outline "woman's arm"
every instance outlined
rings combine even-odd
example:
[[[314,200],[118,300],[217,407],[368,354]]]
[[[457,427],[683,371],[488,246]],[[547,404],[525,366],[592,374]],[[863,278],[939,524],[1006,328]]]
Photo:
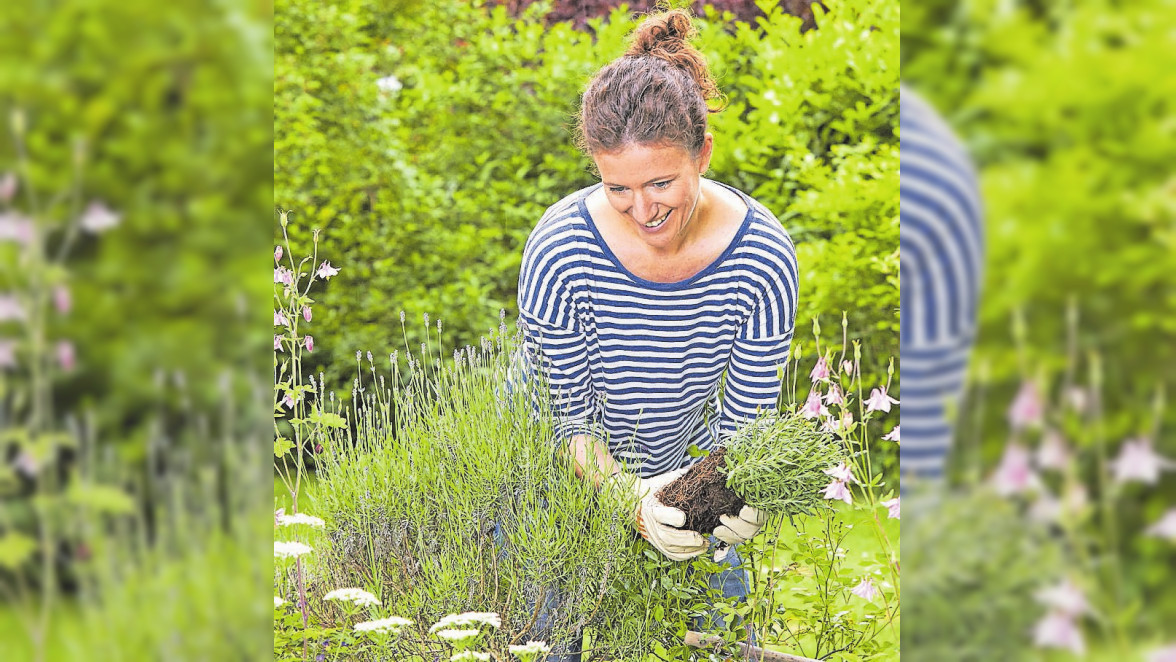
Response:
[[[605,480],[616,475],[624,470],[624,466],[613,457],[609,451],[606,444],[591,435],[579,434],[571,437],[567,446],[567,451],[573,458],[575,474],[599,488]]]

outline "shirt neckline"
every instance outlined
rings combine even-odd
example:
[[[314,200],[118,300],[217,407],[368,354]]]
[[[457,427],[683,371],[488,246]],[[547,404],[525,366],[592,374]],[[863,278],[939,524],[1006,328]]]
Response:
[[[586,200],[588,196],[603,186],[602,182],[588,188],[583,196],[577,200],[578,208],[601,250],[620,272],[641,286],[657,290],[673,290],[687,287],[713,272],[734,250],[750,226],[753,215],[753,207],[751,198],[743,192],[726,184],[712,180],[705,181],[711,181],[737,194],[744,202],[747,207],[747,211],[741,224],[735,235],[718,257],[697,273],[683,280],[668,282],[651,281],[638,276],[625,267],[609,246],[600,233],[593,218],[586,205]]]

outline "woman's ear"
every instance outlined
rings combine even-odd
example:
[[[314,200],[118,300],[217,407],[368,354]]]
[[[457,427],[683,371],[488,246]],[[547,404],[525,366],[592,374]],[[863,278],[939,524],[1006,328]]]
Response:
[[[699,174],[702,175],[708,170],[710,161],[713,153],[713,135],[708,131],[704,137],[704,143],[699,155]]]

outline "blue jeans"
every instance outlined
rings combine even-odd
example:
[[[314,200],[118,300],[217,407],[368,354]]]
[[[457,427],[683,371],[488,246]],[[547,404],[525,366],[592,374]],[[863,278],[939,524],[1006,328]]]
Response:
[[[724,598],[735,599],[740,603],[745,603],[750,591],[749,575],[736,548],[730,546],[718,562],[723,569],[707,577],[709,590],[716,591]],[[581,662],[583,637],[578,633],[572,636],[571,641],[550,642],[552,650],[545,662]],[[553,616],[558,609],[561,598],[557,591],[552,590],[547,593],[537,618],[532,636],[546,639],[547,634],[553,626]],[[725,628],[725,619],[719,612],[714,611],[693,618],[692,630],[704,632],[708,630]],[[495,524],[493,535],[500,559],[506,557],[505,535],[499,522]],[[704,553],[713,557],[719,541],[709,536],[710,548]],[[749,630],[749,643],[755,644],[754,634]]]

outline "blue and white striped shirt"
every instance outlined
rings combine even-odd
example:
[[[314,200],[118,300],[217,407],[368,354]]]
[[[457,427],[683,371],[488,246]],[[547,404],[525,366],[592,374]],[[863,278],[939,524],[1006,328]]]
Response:
[[[775,409],[780,391],[778,366],[786,364],[794,328],[798,290],[795,250],[787,233],[769,210],[734,188],[749,208],[733,241],[715,261],[691,278],[671,283],[651,282],[628,272],[602,239],[584,201],[600,184],[573,193],[548,209],[530,236],[523,253],[518,300],[523,346],[530,365],[543,367],[558,422],[557,439],[585,433],[607,440],[611,455],[643,476],[657,475],[689,464],[688,446],[710,449],[756,415],[757,409]]]
[[[954,426],[949,416],[959,401],[974,340],[984,253],[982,212],[974,169],[965,149],[936,112],[917,95],[903,86],[900,107],[901,141],[900,161],[901,331],[900,341],[902,398],[900,464],[902,476],[941,477],[951,444]]]

